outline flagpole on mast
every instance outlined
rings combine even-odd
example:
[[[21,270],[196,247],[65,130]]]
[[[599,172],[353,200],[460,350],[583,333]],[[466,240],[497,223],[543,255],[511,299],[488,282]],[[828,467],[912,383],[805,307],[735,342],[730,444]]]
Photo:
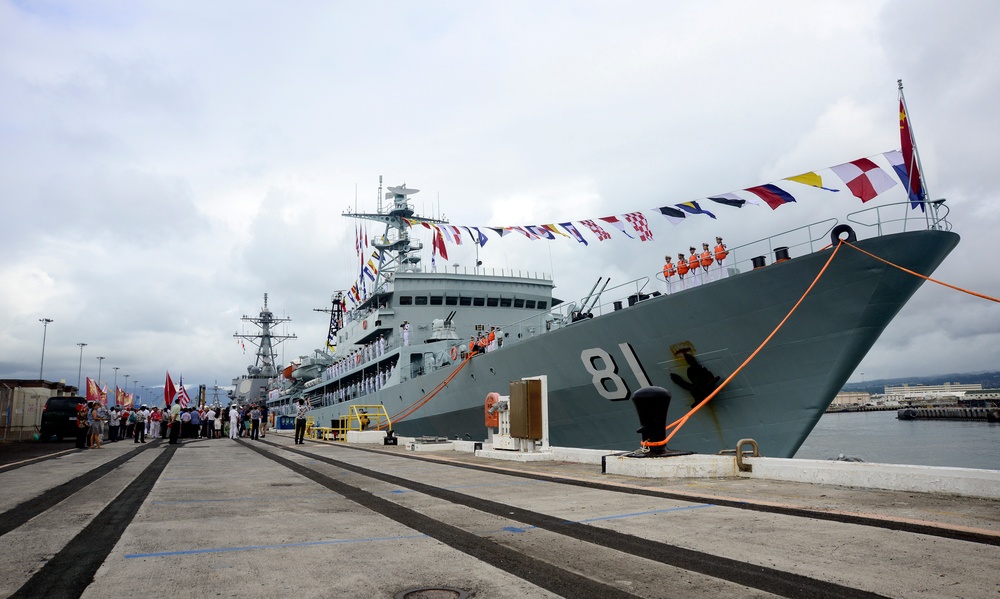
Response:
[[[925,219],[929,228],[937,228],[937,205],[933,204],[929,201],[929,194],[924,174],[924,170],[921,162],[908,107],[906,103],[903,88],[902,79],[897,80],[900,102],[903,106],[907,127],[908,133],[913,150],[912,160],[916,163],[921,188],[920,199],[925,208]],[[907,173],[909,178],[913,165],[907,164]],[[928,212],[934,210],[933,221],[933,227],[930,220],[931,216]],[[908,181],[907,192],[910,192]]]

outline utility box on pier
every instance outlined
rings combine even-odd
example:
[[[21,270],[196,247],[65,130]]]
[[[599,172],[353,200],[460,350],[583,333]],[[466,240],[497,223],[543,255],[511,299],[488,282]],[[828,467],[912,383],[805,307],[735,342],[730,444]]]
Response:
[[[531,453],[539,450],[548,451],[547,379],[544,375],[511,382],[509,386],[510,395],[506,397],[493,395],[494,399],[487,398],[486,409],[491,444],[494,449]],[[496,435],[492,428],[496,426]]]
[[[539,379],[529,379],[511,382],[509,387],[510,435],[517,438],[536,440],[541,440],[543,436],[542,417],[542,385]]]

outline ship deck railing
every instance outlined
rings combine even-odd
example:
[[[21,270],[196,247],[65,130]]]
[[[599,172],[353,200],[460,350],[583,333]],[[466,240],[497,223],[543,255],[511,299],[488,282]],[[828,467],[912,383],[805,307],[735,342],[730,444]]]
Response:
[[[785,253],[791,258],[822,250],[832,245],[831,232],[841,222],[835,218],[828,218],[729,249],[729,257],[721,267],[714,264],[710,271],[712,282],[720,279],[718,268],[725,268],[727,277],[753,270],[755,258],[759,261],[762,256],[768,264],[778,260],[776,252]],[[889,203],[870,207],[848,214],[845,220],[854,228],[859,239],[917,230],[952,230],[952,225],[947,219],[950,210],[942,200],[926,203],[926,211],[912,210],[909,201]],[[562,315],[546,315],[546,330],[575,321],[571,315],[579,307],[595,315],[623,308],[626,302],[630,305],[660,295],[666,283],[660,271],[653,275],[641,277],[598,292],[592,306],[586,298],[577,302],[566,302],[552,309],[553,313],[562,309]],[[656,290],[650,289],[650,280],[657,280]]]

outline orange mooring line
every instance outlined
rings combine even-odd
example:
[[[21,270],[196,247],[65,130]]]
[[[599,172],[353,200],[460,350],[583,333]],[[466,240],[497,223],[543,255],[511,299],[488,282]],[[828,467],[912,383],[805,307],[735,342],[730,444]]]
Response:
[[[827,262],[799,300],[782,321],[760,345],[728,378],[707,397],[695,406],[686,414],[666,427],[667,430],[674,429],[662,442],[641,442],[644,447],[666,445],[674,435],[689,419],[696,412],[716,396],[759,352],[770,340],[784,324],[805,298],[830,264],[842,244],[850,247],[881,262],[907,273],[954,290],[987,300],[1000,303],[1000,299],[946,283],[908,269],[877,256],[846,241],[840,240]]]
[[[446,387],[449,382],[456,376],[459,371],[463,369],[473,356],[471,353],[464,361],[460,363],[456,369],[446,378],[423,397],[390,417],[390,421],[394,423],[407,417],[423,406],[439,392]],[[381,429],[383,425],[379,425],[376,429]]]
[[[695,413],[710,401],[738,375],[757,355],[783,326],[807,296],[825,272],[841,247],[842,242],[837,244],[827,261],[811,283],[796,303],[781,321],[748,358],[707,397],[696,405],[684,416],[667,426],[667,430],[673,429],[663,441],[655,442],[642,441],[642,446],[646,447],[666,445],[671,439],[690,418]]]
[[[850,247],[879,261],[896,268],[907,273],[948,288],[991,301],[1000,303],[1000,299],[946,283],[905,268],[873,254],[845,241],[844,243]]]

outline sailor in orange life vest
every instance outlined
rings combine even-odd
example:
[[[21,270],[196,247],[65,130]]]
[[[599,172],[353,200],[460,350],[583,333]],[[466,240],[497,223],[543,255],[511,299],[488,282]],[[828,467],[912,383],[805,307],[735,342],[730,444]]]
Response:
[[[677,273],[679,278],[679,289],[682,290],[686,288],[685,274],[688,274],[689,270],[688,264],[683,254],[679,252],[678,256],[678,260],[676,264]]]
[[[689,287],[700,285],[702,281],[701,274],[701,263],[699,255],[696,252],[696,248],[692,246],[689,249],[690,254],[688,258],[688,264],[690,275],[691,275]]]
[[[700,255],[700,263],[703,270],[702,276],[704,282],[709,282],[712,280],[710,268],[714,262],[708,243],[703,243],[703,250]]]
[[[719,271],[718,279],[726,278],[728,271],[725,265],[725,261],[728,256],[727,246],[723,243],[722,238],[717,236],[716,239],[717,244],[714,249],[714,254],[715,260],[718,265],[718,273]]]
[[[663,267],[663,276],[666,284],[667,292],[670,293],[672,285],[672,279],[677,272],[676,268],[672,261],[672,257],[669,255],[665,255],[665,263]]]

